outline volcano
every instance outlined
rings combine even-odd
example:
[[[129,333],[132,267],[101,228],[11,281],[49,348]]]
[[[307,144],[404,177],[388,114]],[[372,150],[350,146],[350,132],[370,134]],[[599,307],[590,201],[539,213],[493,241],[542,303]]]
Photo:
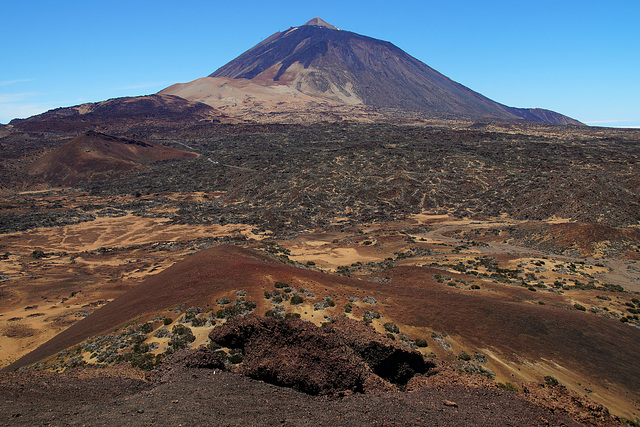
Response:
[[[303,25],[276,33],[217,70],[206,78],[168,88],[160,93],[181,96],[191,100],[203,100],[203,93],[220,91],[221,84],[219,79],[247,80],[264,87],[294,90],[301,96],[308,96],[335,101],[346,104],[382,107],[421,112],[452,118],[462,117],[467,118],[580,125],[578,121],[550,110],[508,107],[492,100],[452,80],[388,42],[342,30],[317,17]]]

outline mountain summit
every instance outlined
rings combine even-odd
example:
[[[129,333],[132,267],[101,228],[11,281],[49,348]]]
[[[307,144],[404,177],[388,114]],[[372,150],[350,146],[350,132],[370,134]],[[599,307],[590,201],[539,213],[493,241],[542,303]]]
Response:
[[[549,110],[516,108],[506,106],[492,100],[450,79],[388,42],[342,30],[316,17],[300,27],[292,27],[285,31],[276,33],[217,70],[208,77],[216,78],[247,79],[262,85],[286,85],[306,95],[330,99],[348,104],[360,104],[432,113],[452,117],[464,117],[518,121],[529,121],[559,124],[581,124],[575,120]]]
[[[315,17],[303,25],[318,26],[319,26],[335,30],[339,30],[340,29],[330,24],[318,17]]]

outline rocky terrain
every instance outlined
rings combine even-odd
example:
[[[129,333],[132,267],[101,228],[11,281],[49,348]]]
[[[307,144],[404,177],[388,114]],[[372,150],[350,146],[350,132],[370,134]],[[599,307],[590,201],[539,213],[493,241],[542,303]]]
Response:
[[[0,127],[0,407],[1,424],[165,424],[418,425],[638,425],[640,421],[640,231],[639,130],[586,127],[554,112],[510,108],[496,103],[444,77],[388,43],[344,31],[317,19],[273,36],[206,78],[171,87],[157,95],[118,99],[57,109]],[[386,70],[414,82],[410,86],[382,78]],[[445,105],[425,105],[424,91],[434,92]],[[380,64],[383,55],[396,59],[392,72]]]
[[[337,323],[324,330],[293,319],[279,320],[247,318],[214,332],[216,339],[233,346],[243,345],[247,354],[239,373],[233,373],[232,356],[228,359],[209,349],[180,351],[166,358],[153,375],[119,365],[104,369],[72,369],[63,373],[35,372],[8,373],[0,377],[2,425],[31,425],[35,423],[78,425],[214,423],[224,425],[336,425],[360,425],[364,422],[385,425],[461,424],[488,425],[619,425],[601,406],[578,399],[561,386],[550,384],[543,386],[530,385],[522,395],[493,386],[490,382],[459,373],[441,362],[425,362],[416,352],[410,360],[411,351],[404,350],[358,327],[352,331],[351,324]],[[399,378],[388,369],[421,363],[422,378],[410,381],[411,392],[400,392],[386,389],[353,394],[351,379],[356,379],[365,360],[376,371],[389,379]],[[286,343],[299,342],[291,348],[275,339],[279,332],[292,331],[291,327],[302,328],[313,342],[318,338],[336,350],[351,348],[364,359],[338,357],[326,347],[315,348],[291,334]],[[568,399],[564,406],[554,406],[554,411],[539,402],[555,394],[553,401]],[[343,397],[315,396],[318,391],[347,392]],[[323,368],[329,366],[346,375],[331,375]],[[250,359],[261,352],[271,355],[267,360]],[[294,388],[275,386],[274,382],[285,383],[293,380]],[[384,361],[380,356],[392,359],[375,369],[375,363]],[[255,371],[252,367],[256,362],[263,366]]]

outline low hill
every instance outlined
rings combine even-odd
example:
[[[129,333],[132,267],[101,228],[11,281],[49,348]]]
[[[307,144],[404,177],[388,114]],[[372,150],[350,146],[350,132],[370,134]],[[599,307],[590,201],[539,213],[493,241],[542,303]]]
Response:
[[[451,344],[459,350],[464,347],[470,354],[483,353],[488,358],[485,366],[505,378],[515,376],[528,380],[540,380],[550,372],[594,388],[598,384],[607,383],[607,391],[599,390],[599,397],[603,402],[627,401],[640,392],[636,381],[638,365],[635,355],[640,351],[640,332],[614,319],[609,319],[572,309],[561,295],[534,293],[525,288],[497,286],[470,292],[438,283],[432,278],[435,274],[448,272],[434,268],[414,267],[397,267],[384,271],[384,277],[371,277],[366,280],[326,274],[279,263],[257,251],[223,245],[201,251],[146,280],[140,285],[101,308],[9,366],[8,370],[34,363],[95,336],[108,333],[134,320],[141,321],[165,314],[174,307],[216,307],[216,301],[222,298],[235,298],[238,291],[243,292],[243,300],[257,302],[255,310],[259,315],[275,308],[263,295],[265,291],[272,291],[276,282],[312,292],[304,297],[305,302],[294,308],[290,303],[281,303],[317,323],[344,313],[343,307],[352,296],[357,298],[349,317],[368,316],[374,319],[373,324],[382,329],[382,324],[391,322],[409,335],[424,336],[433,331],[430,347],[447,359],[456,360]],[[328,296],[336,305],[317,308],[316,303],[325,303]]]
[[[149,164],[157,161],[169,159],[185,159],[198,157],[197,154],[176,149],[149,142],[127,138],[118,137],[92,131],[89,131],[46,153],[27,167],[27,172],[53,185],[72,186],[79,183],[92,181],[121,175],[126,172],[143,169]]]

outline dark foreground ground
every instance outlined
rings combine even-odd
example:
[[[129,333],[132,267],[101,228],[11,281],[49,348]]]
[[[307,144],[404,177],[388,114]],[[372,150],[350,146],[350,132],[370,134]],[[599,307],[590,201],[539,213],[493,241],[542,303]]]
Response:
[[[174,425],[442,425],[507,426],[580,425],[562,415],[543,410],[519,397],[517,393],[482,387],[470,387],[454,381],[448,384],[434,383],[411,392],[356,394],[340,398],[317,397],[250,379],[234,373],[205,369],[177,368],[147,381],[130,373],[122,374],[106,371],[73,371],[63,374],[24,372],[3,374],[0,378],[0,425]]]

